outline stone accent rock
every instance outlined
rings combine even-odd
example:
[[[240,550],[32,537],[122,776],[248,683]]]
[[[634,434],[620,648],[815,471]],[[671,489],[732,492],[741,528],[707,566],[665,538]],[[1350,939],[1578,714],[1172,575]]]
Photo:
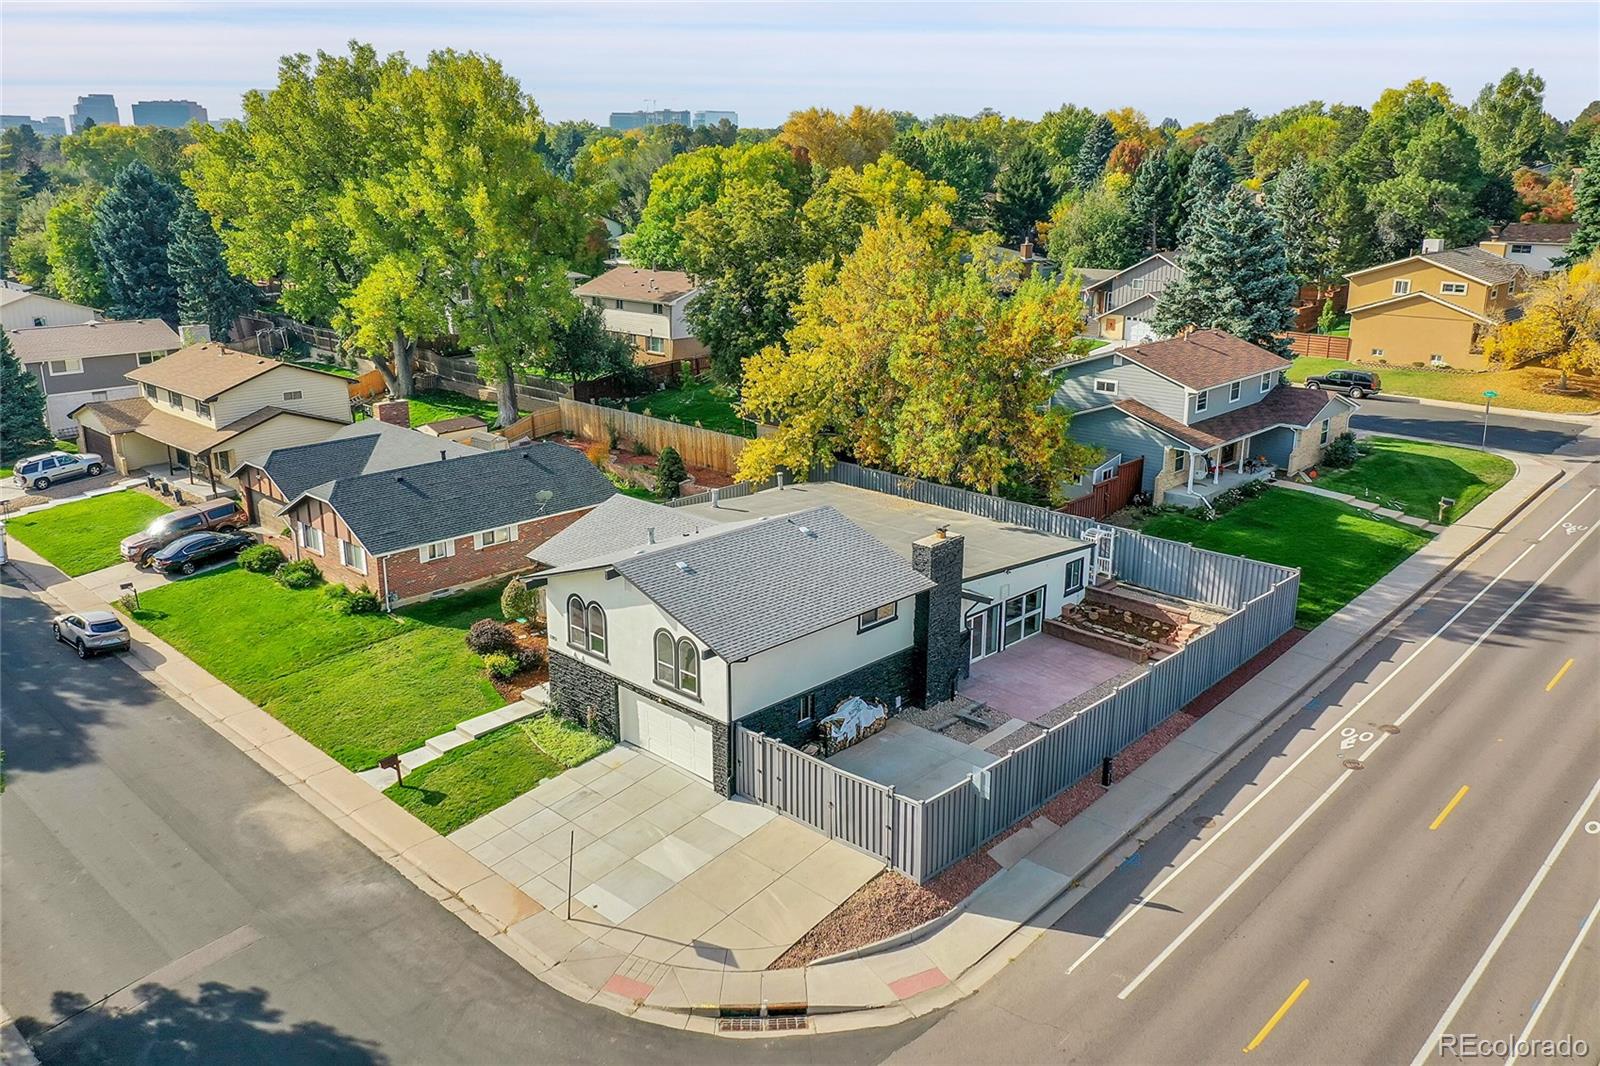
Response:
[[[577,656],[565,654],[552,647],[548,653],[550,706],[558,714],[586,725],[614,740],[620,740],[620,720],[618,698],[618,679]]]

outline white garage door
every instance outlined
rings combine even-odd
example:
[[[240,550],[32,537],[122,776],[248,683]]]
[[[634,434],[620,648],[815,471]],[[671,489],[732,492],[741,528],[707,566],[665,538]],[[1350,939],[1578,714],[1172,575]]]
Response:
[[[640,696],[623,687],[619,692],[622,739],[683,769],[709,782],[712,776],[713,732],[709,724]]]

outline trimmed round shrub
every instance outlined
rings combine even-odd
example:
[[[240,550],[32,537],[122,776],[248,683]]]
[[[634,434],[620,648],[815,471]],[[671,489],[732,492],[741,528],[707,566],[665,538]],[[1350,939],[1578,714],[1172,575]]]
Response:
[[[256,544],[242,550],[237,557],[238,565],[247,571],[260,574],[272,574],[286,562],[286,557],[282,550],[271,544]]]
[[[544,653],[535,648],[518,648],[512,654],[517,664],[518,672],[535,670],[543,666],[546,660]]]
[[[369,588],[362,586],[351,591],[341,602],[341,609],[343,613],[351,615],[375,613],[379,612],[381,608],[381,602],[375,592]]]
[[[1323,465],[1336,468],[1349,468],[1362,456],[1354,433],[1347,431],[1334,438],[1326,447],[1322,459]]]
[[[275,578],[284,587],[294,590],[310,589],[322,583],[324,579],[320,570],[312,560],[302,559],[282,564],[275,572]]]
[[[497,652],[483,656],[483,662],[488,672],[493,676],[503,680],[508,679],[519,672],[516,660],[510,655],[503,653]]]
[[[468,648],[476,654],[485,655],[496,653],[508,653],[514,650],[516,645],[511,631],[504,623],[491,619],[481,619],[471,626],[465,638]]]
[[[503,617],[508,621],[532,618],[536,611],[537,593],[519,578],[511,578],[502,593],[500,603]]]

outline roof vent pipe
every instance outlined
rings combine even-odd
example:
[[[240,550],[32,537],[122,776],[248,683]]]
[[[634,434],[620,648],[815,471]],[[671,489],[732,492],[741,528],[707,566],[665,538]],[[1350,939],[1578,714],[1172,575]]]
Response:
[[[446,450],[442,449],[439,452],[441,461],[447,460],[447,454]]]
[[[714,509],[720,507],[720,490],[717,486],[710,489],[710,500],[711,504]]]
[[[777,474],[777,485],[780,490],[784,489],[786,484],[786,477],[784,471],[780,470]]]
[[[656,527],[647,527],[647,538],[649,544],[656,544]]]

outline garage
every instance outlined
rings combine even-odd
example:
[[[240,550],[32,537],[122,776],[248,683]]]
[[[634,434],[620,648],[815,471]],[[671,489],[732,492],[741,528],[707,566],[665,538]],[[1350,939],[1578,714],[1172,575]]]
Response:
[[[648,699],[626,688],[620,688],[619,698],[622,740],[669,762],[708,782],[712,780],[713,733],[711,724]]]
[[[99,431],[85,427],[81,427],[84,444],[84,451],[98,454],[110,464],[114,456],[112,440],[109,436]]]

